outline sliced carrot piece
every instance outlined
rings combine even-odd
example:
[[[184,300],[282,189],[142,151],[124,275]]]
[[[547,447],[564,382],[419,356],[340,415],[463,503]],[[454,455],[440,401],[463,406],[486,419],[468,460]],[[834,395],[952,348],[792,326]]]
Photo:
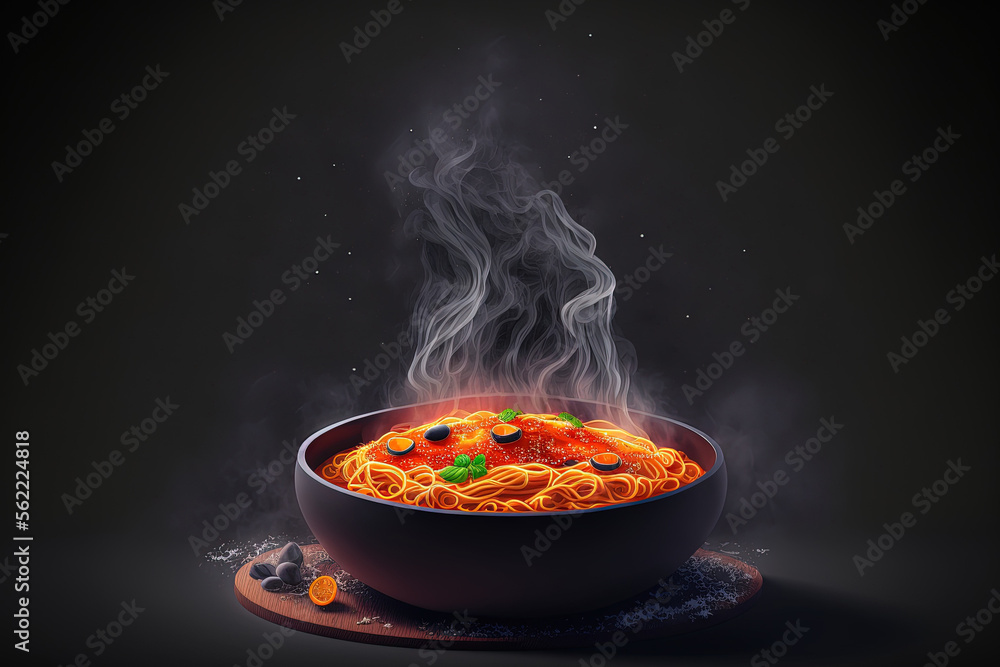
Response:
[[[397,454],[401,454],[406,453],[413,449],[415,444],[412,439],[404,437],[392,437],[387,443],[387,448],[390,453]]]
[[[329,605],[334,600],[337,590],[337,585],[336,580],[329,576],[324,575],[319,577],[312,582],[309,588],[309,597],[316,605],[323,606]]]

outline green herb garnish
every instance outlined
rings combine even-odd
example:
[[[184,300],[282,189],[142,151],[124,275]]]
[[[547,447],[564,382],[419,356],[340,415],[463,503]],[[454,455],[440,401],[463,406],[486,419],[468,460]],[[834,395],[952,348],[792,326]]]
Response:
[[[560,419],[568,422],[572,425],[577,428],[581,428],[585,425],[577,418],[567,412],[563,412],[558,415],[559,420]]]
[[[504,409],[498,416],[498,420],[501,422],[509,422],[519,415],[523,414],[523,412],[519,410],[509,409]]]
[[[467,467],[449,466],[438,471],[438,475],[447,482],[454,483],[459,483],[464,482],[468,478],[469,470]]]
[[[461,454],[455,458],[454,465],[446,467],[438,471],[437,474],[446,481],[452,483],[461,483],[466,481],[471,474],[472,479],[476,479],[487,474],[487,469],[485,465],[485,455],[481,454],[476,455],[474,459],[470,459],[469,455]]]
[[[474,480],[487,474],[487,469],[485,465],[485,455],[479,453],[472,461],[469,467],[470,473]]]

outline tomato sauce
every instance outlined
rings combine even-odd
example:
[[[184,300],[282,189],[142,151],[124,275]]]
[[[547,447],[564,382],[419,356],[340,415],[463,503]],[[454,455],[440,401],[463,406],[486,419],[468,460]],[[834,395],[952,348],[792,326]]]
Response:
[[[432,423],[390,432],[376,440],[360,446],[365,452],[365,460],[389,463],[405,471],[425,465],[437,470],[453,465],[457,456],[464,454],[473,459],[480,454],[485,455],[485,465],[489,468],[510,464],[540,463],[556,468],[582,463],[587,464],[592,457],[603,454],[617,454],[623,462],[615,473],[638,472],[637,461],[653,457],[653,448],[641,442],[631,443],[595,428],[577,427],[566,421],[554,418],[546,419],[536,415],[522,414],[507,422],[501,422],[498,416],[478,417],[474,415],[469,418],[448,423],[450,434],[442,440],[432,441],[424,438],[425,432],[436,424]],[[491,435],[491,429],[499,425],[497,431],[501,435],[516,428],[521,430],[521,437],[514,442],[503,444],[496,442]],[[388,444],[396,451],[402,449],[397,438],[409,438],[416,444],[408,453],[400,455],[391,453]],[[321,471],[329,460],[318,466]]]

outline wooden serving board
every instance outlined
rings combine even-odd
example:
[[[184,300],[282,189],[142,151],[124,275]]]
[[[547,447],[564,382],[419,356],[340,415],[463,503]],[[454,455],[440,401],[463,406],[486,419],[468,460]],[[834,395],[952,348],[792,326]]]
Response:
[[[320,545],[302,545],[304,583],[276,592],[267,592],[248,573],[254,562],[277,563],[278,549],[260,555],[237,571],[234,590],[241,605],[261,618],[300,631],[351,641],[393,646],[434,649],[533,649],[593,646],[595,642],[609,641],[620,630],[629,640],[664,637],[710,626],[742,613],[762,590],[762,577],[754,567],[726,555],[700,549],[663,584],[655,582],[646,593],[594,612],[542,619],[466,619],[405,604],[369,588],[339,567]],[[327,607],[316,606],[308,597],[308,583],[320,575],[330,575],[338,581],[337,599]]]

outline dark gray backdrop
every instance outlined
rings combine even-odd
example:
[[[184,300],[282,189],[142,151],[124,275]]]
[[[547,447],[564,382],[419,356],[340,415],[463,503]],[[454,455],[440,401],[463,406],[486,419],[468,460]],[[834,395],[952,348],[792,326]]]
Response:
[[[981,7],[907,2],[887,32],[895,7],[887,3],[561,3],[544,3],[405,3],[349,63],[340,47],[386,3],[242,3],[224,12],[221,2],[50,6],[48,19],[34,2],[5,7],[3,27],[31,39],[8,38],[7,205],[0,241],[5,321],[4,432],[13,458],[15,431],[31,433],[31,657],[16,651],[17,664],[68,664],[81,652],[98,664],[241,664],[273,627],[236,605],[230,569],[195,555],[188,539],[243,492],[254,501],[211,546],[309,536],[295,505],[288,465],[265,484],[254,473],[315,428],[382,403],[376,390],[399,371],[398,362],[358,393],[351,382],[405,326],[419,273],[418,242],[401,235],[403,201],[387,187],[384,172],[454,104],[463,104],[484,78],[499,83],[488,97],[507,137],[544,182],[571,175],[562,195],[571,213],[598,237],[598,253],[620,279],[639,278],[652,246],[674,254],[619,306],[618,327],[637,349],[641,378],[666,412],[707,431],[722,442],[732,471],[727,514],[781,469],[790,479],[736,534],[721,519],[710,544],[755,555],[766,580],[764,598],[744,617],[686,638],[628,645],[613,664],[745,664],[799,618],[811,631],[781,659],[784,664],[921,664],[951,640],[961,648],[953,664],[972,665],[997,652],[999,629],[989,625],[968,644],[955,627],[987,604],[996,575],[996,282],[988,282],[960,309],[947,295],[996,253],[996,97],[992,25]],[[430,665],[417,651],[358,645],[298,634],[265,664]],[[443,653],[440,665],[580,664],[592,650],[542,654]],[[278,287],[288,298],[231,354],[222,336]],[[781,146],[724,202],[715,184],[771,137]],[[917,522],[861,577],[853,560],[908,510]],[[703,394],[688,402],[682,389],[736,340],[748,349]],[[97,657],[86,639],[134,599],[146,611]],[[178,208],[231,160],[242,168],[188,225]],[[886,358],[940,308],[950,318],[897,373]],[[907,190],[852,244],[844,229],[898,178]],[[801,298],[752,344],[740,328],[770,305],[778,288]],[[293,292],[281,275],[312,252],[319,236],[341,245]],[[116,448],[124,459],[90,496],[67,511],[65,496]],[[115,128],[61,180],[52,166],[106,118]],[[959,460],[971,469],[922,515],[911,499]],[[813,458],[795,470],[785,454],[814,436],[823,417],[845,425]],[[572,153],[598,135],[607,117],[628,126],[583,172]],[[237,146],[270,122],[275,109],[295,116],[250,163]],[[960,135],[914,183],[902,165],[932,145],[940,129]],[[131,452],[119,439],[167,399],[179,407]],[[679,72],[674,56],[728,8],[722,32]],[[832,93],[791,136],[774,123],[808,101],[813,85]],[[49,342],[49,332],[65,345],[25,384],[18,369]],[[124,118],[122,95],[149,78],[146,66],[167,73]],[[12,540],[0,578],[13,612]],[[135,277],[118,295],[99,293],[122,270]],[[114,297],[91,316],[81,301]],[[73,338],[57,336],[71,320],[80,327]]]

